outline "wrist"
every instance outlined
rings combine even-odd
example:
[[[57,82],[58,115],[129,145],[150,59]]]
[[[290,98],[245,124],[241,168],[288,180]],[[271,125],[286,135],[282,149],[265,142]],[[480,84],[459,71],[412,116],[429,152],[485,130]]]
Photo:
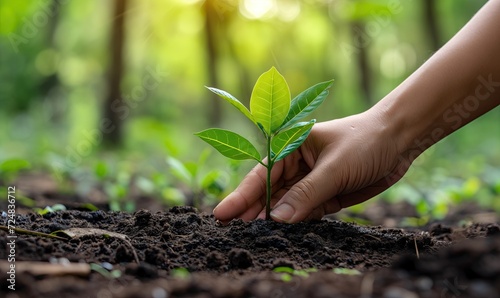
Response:
[[[378,122],[385,131],[385,136],[392,141],[395,145],[399,154],[404,155],[411,155],[412,160],[422,153],[427,149],[446,136],[447,134],[440,126],[436,126],[440,113],[439,106],[432,109],[428,109],[424,106],[425,102],[412,97],[419,93],[401,90],[403,88],[397,88],[369,110],[372,113],[379,119]]]

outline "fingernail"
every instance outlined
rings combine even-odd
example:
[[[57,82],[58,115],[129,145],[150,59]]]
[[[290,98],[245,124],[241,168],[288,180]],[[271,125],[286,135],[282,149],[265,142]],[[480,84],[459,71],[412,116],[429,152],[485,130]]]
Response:
[[[271,216],[276,219],[280,221],[287,222],[292,218],[295,212],[295,210],[291,205],[287,203],[283,203],[275,208],[271,211]]]

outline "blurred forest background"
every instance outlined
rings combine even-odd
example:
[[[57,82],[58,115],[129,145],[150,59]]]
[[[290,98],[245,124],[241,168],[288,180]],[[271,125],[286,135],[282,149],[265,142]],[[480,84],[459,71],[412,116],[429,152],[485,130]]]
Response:
[[[287,79],[293,96],[317,82],[336,79],[329,96],[314,116],[320,121],[338,118],[364,111],[387,94],[423,63],[464,25],[486,1],[469,0],[206,0],[1,0],[0,5],[0,177],[4,184],[14,181],[22,171],[48,173],[54,178],[60,191],[89,197],[96,188],[111,200],[111,209],[135,210],[134,197],[148,196],[156,198],[164,206],[189,203],[213,205],[235,187],[246,172],[253,166],[252,162],[235,163],[225,159],[194,137],[193,133],[211,126],[230,128],[243,134],[253,133],[252,126],[203,86],[213,86],[226,90],[247,104],[254,83],[259,75],[274,65]],[[500,211],[500,112],[498,108],[443,141],[420,157],[403,180],[382,195],[381,199],[392,201],[403,200],[415,205],[422,217],[442,218],[453,203],[474,200],[484,207]],[[367,204],[352,209],[366,208]]]

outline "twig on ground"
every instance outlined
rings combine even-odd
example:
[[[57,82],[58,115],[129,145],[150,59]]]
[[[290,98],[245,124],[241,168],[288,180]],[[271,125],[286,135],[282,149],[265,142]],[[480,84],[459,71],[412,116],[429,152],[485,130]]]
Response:
[[[12,230],[19,234],[23,234],[28,235],[37,236],[50,238],[64,241],[68,241],[68,239],[66,238],[50,234],[48,234],[40,232],[28,230],[20,228],[16,228],[10,227],[10,228],[6,226],[0,225],[0,230],[3,230],[7,232],[8,233]]]
[[[416,238],[415,236],[414,238],[414,242],[415,248],[417,259],[419,259],[419,252],[417,243]]]
[[[84,276],[88,276],[91,271],[89,264],[83,263],[52,264],[51,263],[32,261],[16,261],[15,268],[17,273],[21,274],[30,273],[36,276],[61,276],[65,275]],[[0,260],[0,267],[2,272],[9,270],[10,263],[6,261]]]

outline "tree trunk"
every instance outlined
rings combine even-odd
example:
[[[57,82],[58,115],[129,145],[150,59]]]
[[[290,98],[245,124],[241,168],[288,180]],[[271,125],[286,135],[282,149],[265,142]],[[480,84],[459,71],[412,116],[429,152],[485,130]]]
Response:
[[[216,25],[219,16],[214,5],[214,0],[206,0],[203,6],[205,18],[205,24],[204,28],[205,32],[205,38],[207,55],[206,59],[209,85],[212,87],[220,88],[217,75],[217,66],[218,54],[216,32]],[[211,103],[208,112],[209,126],[219,126],[221,121],[222,113],[220,99],[215,94],[211,94],[210,99]]]
[[[356,57],[356,61],[359,75],[359,81],[358,79],[359,86],[362,92],[364,101],[367,107],[370,107],[372,104],[372,87],[371,74],[367,50],[369,43],[361,42],[360,41],[365,39],[367,35],[365,31],[363,22],[357,21],[359,22],[351,22],[351,29],[358,49]]]
[[[61,85],[56,72],[43,79],[39,86],[40,92],[45,98],[46,103],[50,104],[50,120],[54,123],[60,123],[65,113],[63,108],[60,108],[65,105],[63,101],[64,100],[60,90],[55,89]],[[61,5],[59,0],[52,0],[49,5],[49,9],[52,13],[52,16],[48,20],[48,28],[46,38],[46,47],[54,49],[56,48],[54,37],[59,22],[60,16]]]
[[[120,85],[123,73],[123,67],[124,29],[125,15],[127,0],[114,0],[114,12],[112,18],[112,28],[110,44],[110,61],[108,79],[108,94],[104,106],[104,119],[108,119],[112,124],[114,129],[102,135],[105,145],[112,147],[117,147],[123,143],[123,124],[124,120],[128,114],[120,113],[120,107],[125,106],[125,104],[121,95]]]
[[[441,46],[441,41],[439,32],[438,28],[436,12],[436,0],[423,0],[423,21],[425,28],[426,35],[429,39],[432,49],[432,51],[437,51]]]

